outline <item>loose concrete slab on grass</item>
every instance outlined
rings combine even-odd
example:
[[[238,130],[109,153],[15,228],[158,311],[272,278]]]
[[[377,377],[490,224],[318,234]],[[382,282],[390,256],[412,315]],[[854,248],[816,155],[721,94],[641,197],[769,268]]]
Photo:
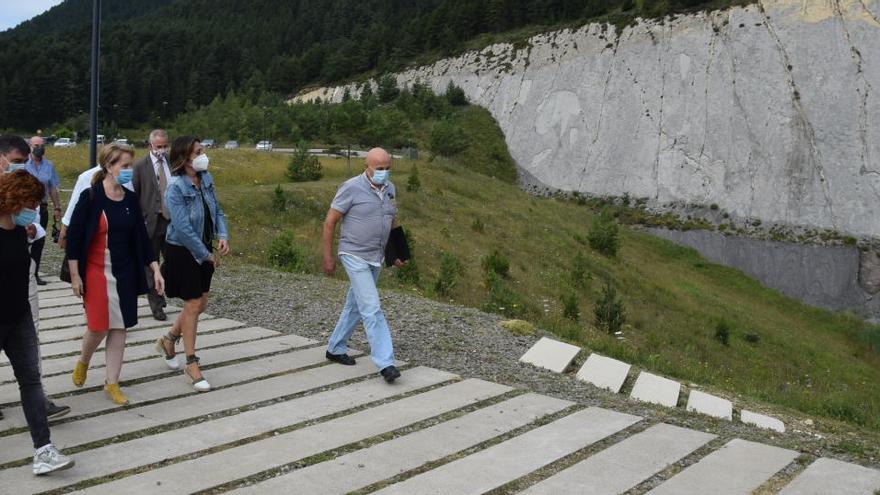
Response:
[[[785,433],[785,424],[779,419],[746,410],[742,410],[741,413],[740,418],[743,423],[750,424],[761,428],[774,430],[781,433]]]
[[[691,390],[688,397],[687,408],[688,411],[694,411],[721,419],[732,420],[732,403],[725,399],[721,398],[696,390]]]
[[[587,360],[577,373],[576,377],[581,380],[588,382],[598,387],[610,390],[611,392],[618,393],[623,385],[632,366],[627,363],[594,353],[589,356]]]
[[[677,404],[681,386],[678,382],[643,371],[638,376],[630,395],[633,398],[646,402],[653,403],[670,407],[675,407]]]
[[[537,341],[520,359],[521,362],[527,363],[559,373],[563,372],[570,364],[580,351],[579,347],[544,337]]]

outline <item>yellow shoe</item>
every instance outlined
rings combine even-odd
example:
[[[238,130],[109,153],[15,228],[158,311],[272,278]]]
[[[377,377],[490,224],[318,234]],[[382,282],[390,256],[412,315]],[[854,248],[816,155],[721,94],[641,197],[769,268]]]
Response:
[[[118,405],[125,405],[129,403],[128,399],[122,392],[120,388],[118,382],[113,384],[105,384],[104,390],[109,396],[114,403]]]
[[[72,375],[73,384],[77,387],[82,387],[86,380],[88,368],[88,364],[82,362],[78,360]]]

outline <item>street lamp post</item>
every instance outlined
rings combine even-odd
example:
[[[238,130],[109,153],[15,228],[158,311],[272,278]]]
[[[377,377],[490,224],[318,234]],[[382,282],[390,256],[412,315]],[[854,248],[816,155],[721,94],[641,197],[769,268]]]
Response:
[[[99,95],[98,91],[100,40],[100,32],[101,0],[93,0],[92,44],[91,51],[91,83],[90,106],[90,139],[89,150],[90,154],[89,165],[91,167],[96,165],[98,124],[98,101]]]

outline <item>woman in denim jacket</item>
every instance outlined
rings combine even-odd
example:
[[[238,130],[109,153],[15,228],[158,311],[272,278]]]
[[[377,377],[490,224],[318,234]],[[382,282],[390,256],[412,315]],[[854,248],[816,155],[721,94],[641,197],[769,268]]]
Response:
[[[220,262],[213,250],[213,239],[219,239],[217,249],[220,255],[226,255],[229,251],[227,227],[224,214],[217,200],[213,180],[207,169],[209,162],[198,139],[191,136],[181,136],[174,140],[170,154],[170,169],[173,177],[165,194],[165,203],[171,219],[166,233],[165,260],[162,271],[166,278],[166,294],[170,297],[178,297],[184,300],[183,309],[176,319],[169,333],[158,340],[157,347],[170,369],[179,368],[175,352],[175,345],[182,335],[186,357],[185,374],[191,379],[194,389],[201,392],[210,390],[210,385],[200,372],[199,359],[195,354],[195,345],[198,317],[206,310],[212,275]]]

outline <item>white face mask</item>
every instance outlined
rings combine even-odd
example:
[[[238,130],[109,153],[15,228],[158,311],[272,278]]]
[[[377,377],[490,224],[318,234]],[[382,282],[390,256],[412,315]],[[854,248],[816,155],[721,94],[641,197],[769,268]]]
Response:
[[[209,160],[206,154],[201,154],[194,159],[192,163],[193,169],[198,172],[202,172],[208,170]]]

